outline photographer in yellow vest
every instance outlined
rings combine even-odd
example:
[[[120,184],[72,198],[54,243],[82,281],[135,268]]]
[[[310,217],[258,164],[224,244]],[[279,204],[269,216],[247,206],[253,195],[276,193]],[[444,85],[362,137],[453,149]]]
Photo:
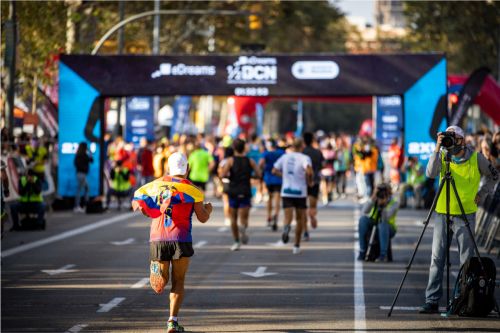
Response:
[[[445,158],[446,151],[451,155],[450,170],[453,178],[472,233],[474,233],[475,225],[475,214],[477,210],[477,204],[487,193],[491,192],[499,177],[498,172],[482,154],[474,151],[472,147],[466,146],[463,131],[459,126],[449,126],[444,133],[438,133],[437,142],[435,149],[429,160],[426,171],[426,176],[430,178],[440,177],[440,183],[445,177]],[[420,313],[438,313],[439,301],[442,295],[443,274],[446,261],[446,248],[447,244],[446,235],[446,188],[443,188],[438,199],[436,210],[436,216],[433,235],[432,252],[428,284],[426,290],[426,298],[424,306],[420,309]],[[462,216],[458,201],[450,185],[450,216],[451,220],[450,231],[450,242],[456,236],[460,258],[460,264],[463,265],[468,258],[474,255],[474,245]],[[480,180],[483,175],[484,183],[480,189]],[[441,151],[442,147],[447,150]]]
[[[121,199],[130,197],[132,193],[132,187],[130,179],[130,173],[129,169],[123,166],[123,160],[117,160],[113,168],[110,173],[110,187],[108,190],[106,198],[106,206],[109,210],[109,206],[112,196],[117,198],[118,205],[117,209],[120,210],[121,208]]]
[[[44,220],[45,208],[42,195],[42,180],[38,177],[33,169],[29,169],[26,174],[20,177],[18,186],[19,192],[19,201],[11,206],[11,212],[13,225],[11,229],[13,231],[21,230],[21,227],[19,223],[19,213],[30,213],[37,214],[36,225],[34,226],[40,229],[45,229],[45,224]]]

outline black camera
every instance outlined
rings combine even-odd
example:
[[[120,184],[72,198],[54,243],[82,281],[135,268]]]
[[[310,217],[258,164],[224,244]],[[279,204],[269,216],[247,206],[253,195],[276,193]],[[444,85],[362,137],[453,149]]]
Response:
[[[450,148],[456,145],[456,137],[454,132],[442,132],[443,137],[441,141],[441,145],[445,148]]]
[[[377,199],[385,199],[388,195],[388,193],[386,189],[384,188],[378,188],[376,192],[376,195]]]

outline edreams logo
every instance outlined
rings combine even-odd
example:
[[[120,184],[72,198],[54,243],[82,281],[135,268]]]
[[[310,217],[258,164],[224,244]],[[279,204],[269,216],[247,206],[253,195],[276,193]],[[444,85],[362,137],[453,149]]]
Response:
[[[226,67],[228,76],[227,83],[230,84],[276,84],[277,80],[277,59],[273,57],[240,56],[236,62]]]
[[[296,61],[292,66],[291,70],[294,77],[301,80],[329,79],[335,79],[339,74],[339,66],[333,61]]]
[[[170,63],[161,63],[159,69],[152,73],[150,77],[154,79],[163,76],[214,76],[216,73],[216,66],[194,65],[188,65],[181,63],[174,65]]]

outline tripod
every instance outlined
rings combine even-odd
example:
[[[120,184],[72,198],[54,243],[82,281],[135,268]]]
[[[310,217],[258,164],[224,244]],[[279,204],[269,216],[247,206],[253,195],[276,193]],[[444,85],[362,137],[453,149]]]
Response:
[[[436,207],[439,197],[444,187],[446,186],[445,198],[446,200],[446,243],[446,255],[447,277],[446,290],[447,288],[447,300],[450,300],[450,288],[449,284],[450,280],[450,258],[451,232],[450,203],[450,185],[452,189],[459,206],[462,218],[474,245],[474,249],[477,256],[483,272],[486,272],[481,259],[479,251],[468,221],[461,201],[450,169],[451,155],[449,151],[446,151],[445,158],[445,173],[438,190],[433,200],[432,205],[424,222],[423,221],[424,227],[420,235],[411,258],[406,268],[406,271],[399,286],[392,304],[388,313],[388,317],[390,317],[394,307],[410,269],[420,244],[430,220],[433,212]],[[447,307],[447,312],[449,309],[449,301]]]

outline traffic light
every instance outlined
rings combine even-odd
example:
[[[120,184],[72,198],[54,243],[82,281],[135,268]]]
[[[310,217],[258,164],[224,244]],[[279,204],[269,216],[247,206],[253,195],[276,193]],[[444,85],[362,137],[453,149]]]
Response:
[[[248,18],[249,22],[249,29],[252,30],[259,30],[262,28],[262,24],[260,16],[257,14],[250,14]]]
[[[250,7],[250,13],[248,17],[248,22],[250,31],[251,30],[260,30],[262,27],[262,20],[261,16],[262,10],[262,4],[258,3],[253,3]]]

